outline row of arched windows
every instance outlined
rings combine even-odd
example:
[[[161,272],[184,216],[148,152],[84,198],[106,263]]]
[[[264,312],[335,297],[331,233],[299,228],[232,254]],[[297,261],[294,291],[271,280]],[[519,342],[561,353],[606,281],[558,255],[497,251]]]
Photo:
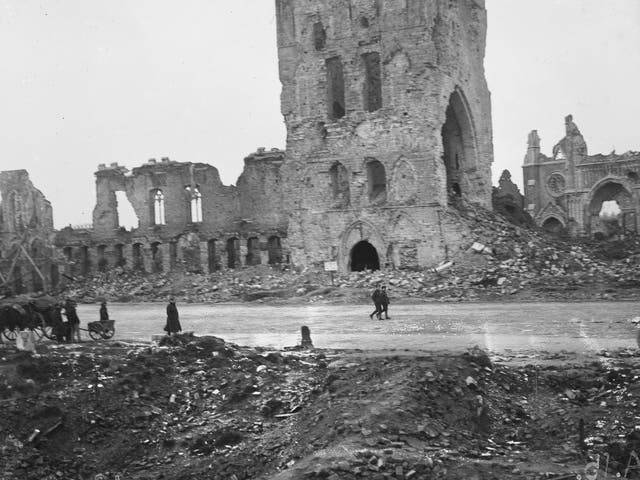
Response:
[[[203,221],[202,208],[202,196],[197,185],[193,187],[189,185],[185,187],[185,191],[189,199],[187,206],[189,211],[188,213],[191,223],[200,223]],[[166,225],[165,208],[165,199],[164,194],[161,189],[156,189],[151,191],[152,207],[152,217],[154,225]]]
[[[366,164],[366,170],[369,201],[376,204],[386,201],[387,195],[387,186],[386,171],[384,165],[379,161],[371,158]],[[329,170],[330,184],[333,202],[334,206],[338,207],[350,205],[350,183],[348,171],[340,162],[335,162]]]

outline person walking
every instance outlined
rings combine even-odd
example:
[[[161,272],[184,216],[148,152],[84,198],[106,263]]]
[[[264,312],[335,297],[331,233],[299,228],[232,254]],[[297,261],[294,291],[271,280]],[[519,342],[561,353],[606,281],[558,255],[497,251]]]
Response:
[[[102,301],[99,313],[99,317],[100,321],[107,321],[109,320],[109,316],[106,304],[106,301]]]
[[[376,287],[371,297],[375,307],[375,311],[370,314],[370,319],[373,319],[373,316],[376,315],[378,320],[381,320],[382,305],[381,302],[382,297],[382,293],[378,285]]]
[[[173,333],[177,333],[182,331],[181,326],[179,320],[179,314],[177,308],[175,304],[175,300],[173,297],[169,299],[169,303],[166,309],[167,313],[167,321],[166,325],[164,329],[169,336]]]
[[[385,317],[385,319],[391,319],[388,315],[388,306],[390,302],[386,288],[386,286],[382,286],[381,293],[381,314],[384,313]]]
[[[64,308],[71,332],[71,341],[81,342],[80,331],[80,320],[76,311],[77,303],[72,299],[68,297],[65,302]]]

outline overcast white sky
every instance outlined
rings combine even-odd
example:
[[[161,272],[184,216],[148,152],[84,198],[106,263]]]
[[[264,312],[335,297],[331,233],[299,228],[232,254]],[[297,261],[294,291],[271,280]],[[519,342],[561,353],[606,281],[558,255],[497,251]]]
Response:
[[[94,202],[94,172],[98,164],[116,162],[132,168],[151,158],[167,156],[180,161],[209,162],[217,167],[225,184],[234,183],[242,169],[244,157],[259,146],[284,148],[285,130],[279,108],[280,84],[278,80],[274,0],[236,0],[229,2],[206,0],[173,1],[159,0],[0,0],[0,170],[27,168],[34,182],[53,204],[56,227],[90,222]],[[640,149],[640,0],[487,0],[489,27],[486,70],[492,96],[495,157],[493,168],[494,183],[506,167],[520,184],[527,132],[538,129],[546,153],[563,135],[563,117],[570,112],[585,136],[591,153]]]

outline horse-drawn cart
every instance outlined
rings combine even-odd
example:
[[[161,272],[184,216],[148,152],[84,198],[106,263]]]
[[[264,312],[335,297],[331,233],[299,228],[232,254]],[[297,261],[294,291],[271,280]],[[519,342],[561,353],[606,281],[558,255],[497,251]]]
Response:
[[[0,300],[0,333],[8,340],[15,340],[20,330],[31,330],[39,337],[53,338],[52,332],[54,323],[54,309],[57,302],[55,298],[48,296],[36,297],[21,296],[12,298]]]

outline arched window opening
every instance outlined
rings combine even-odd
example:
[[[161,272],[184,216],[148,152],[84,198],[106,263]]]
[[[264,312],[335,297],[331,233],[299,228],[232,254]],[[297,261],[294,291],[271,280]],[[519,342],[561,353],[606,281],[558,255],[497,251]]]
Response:
[[[153,206],[153,220],[155,225],[165,225],[165,212],[164,195],[161,189],[157,189],[152,191]]]
[[[336,120],[344,117],[346,111],[345,104],[345,89],[343,67],[340,57],[334,57],[326,59],[327,81],[327,101],[329,119]]]
[[[636,214],[635,203],[631,194],[621,183],[615,182],[606,182],[595,191],[590,202],[590,229],[591,233],[594,237],[605,238],[609,238],[629,233],[635,233],[637,228],[636,223]]]
[[[134,270],[144,271],[143,247],[141,243],[136,243],[132,245],[133,267]]]
[[[316,51],[320,51],[324,49],[326,45],[326,32],[324,27],[321,22],[316,22],[313,26],[313,39],[314,47]]]
[[[126,262],[124,254],[124,245],[122,244],[116,244],[115,247],[115,263],[117,267],[124,267],[126,264]]]
[[[240,266],[239,262],[240,256],[240,242],[238,238],[233,237],[227,240],[226,251],[227,249],[227,260],[228,268],[234,269]]]
[[[274,265],[282,263],[282,252],[281,241],[280,237],[276,236],[271,236],[268,240],[267,246],[268,250],[268,262],[270,265]]]
[[[108,262],[106,256],[106,252],[107,246],[105,245],[98,245],[97,250],[98,269],[101,273],[106,271],[108,266]]]
[[[387,198],[386,185],[386,173],[383,164],[377,160],[372,159],[366,164],[369,198],[370,202],[377,204],[385,202]]]
[[[382,90],[381,67],[380,54],[377,52],[371,52],[362,55],[365,77],[363,96],[365,111],[372,112],[379,110],[382,106]]]
[[[217,260],[216,239],[210,239],[207,244],[208,250],[208,268],[210,273],[219,270],[219,265]]]
[[[260,243],[258,237],[252,237],[247,240],[247,248],[246,265],[252,266],[261,264],[261,260]]]
[[[330,185],[333,203],[334,208],[350,206],[350,188],[349,175],[347,169],[339,162],[337,162],[329,169]]]
[[[139,227],[139,220],[132,205],[124,191],[115,191],[116,201],[116,209],[118,222],[118,226],[127,230],[132,230]]]
[[[367,241],[363,240],[354,245],[350,253],[350,267],[351,271],[378,270],[380,269],[379,257],[377,251],[373,245]]]
[[[24,229],[24,221],[22,207],[22,202],[19,193],[15,191],[10,194],[9,201],[10,209],[10,213],[13,223],[14,231],[18,232],[22,232]]]
[[[161,246],[161,242],[155,242],[151,244],[152,268],[153,273],[161,273],[163,270],[163,263]]]
[[[192,187],[188,185],[185,189],[189,195],[190,203],[189,202],[190,218],[192,223],[201,223],[203,218],[202,213],[202,196],[199,190],[199,186]]]

